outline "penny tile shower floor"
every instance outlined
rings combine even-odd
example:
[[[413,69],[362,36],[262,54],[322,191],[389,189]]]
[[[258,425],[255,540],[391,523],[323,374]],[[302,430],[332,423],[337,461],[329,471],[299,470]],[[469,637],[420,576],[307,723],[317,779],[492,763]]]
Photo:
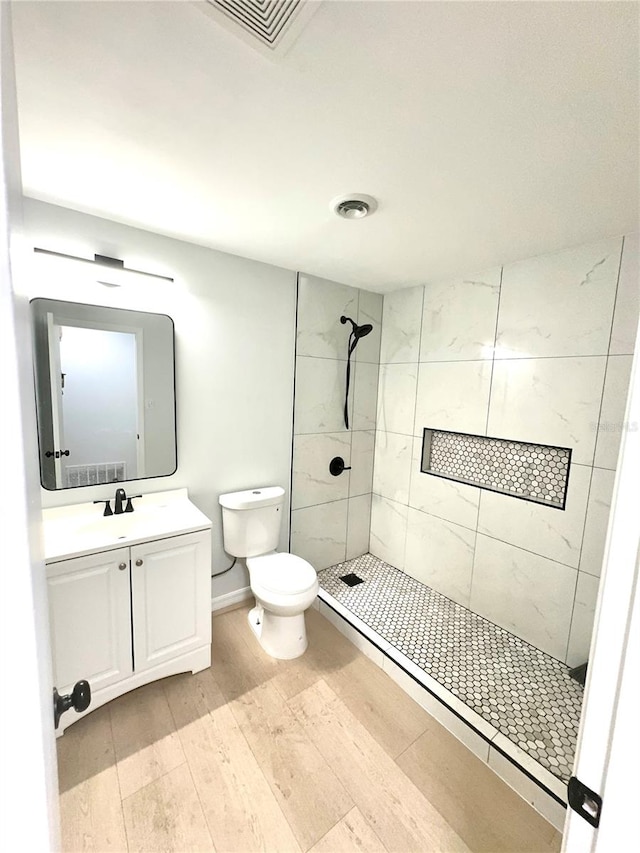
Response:
[[[319,571],[320,586],[367,625],[558,778],[568,781],[572,768],[584,689],[570,676],[566,665],[370,554]],[[350,587],[339,577],[354,572],[365,582]]]

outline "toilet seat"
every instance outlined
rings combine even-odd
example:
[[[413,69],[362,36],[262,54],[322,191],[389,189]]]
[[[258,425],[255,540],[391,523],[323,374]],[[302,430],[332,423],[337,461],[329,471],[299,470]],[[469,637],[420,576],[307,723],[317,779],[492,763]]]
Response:
[[[302,558],[287,552],[272,552],[268,554],[247,558],[247,566],[250,572],[252,588],[258,587],[262,590],[279,595],[296,595],[307,591],[317,584],[317,575],[315,570],[307,561]]]

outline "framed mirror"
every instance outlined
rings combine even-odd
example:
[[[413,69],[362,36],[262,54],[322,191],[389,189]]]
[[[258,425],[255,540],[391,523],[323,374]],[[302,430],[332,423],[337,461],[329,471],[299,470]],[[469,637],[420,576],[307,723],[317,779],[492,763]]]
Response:
[[[170,316],[106,307],[38,298],[31,301],[35,359],[35,379],[41,482],[45,489],[54,490],[172,475],[177,469],[174,351],[174,325]]]

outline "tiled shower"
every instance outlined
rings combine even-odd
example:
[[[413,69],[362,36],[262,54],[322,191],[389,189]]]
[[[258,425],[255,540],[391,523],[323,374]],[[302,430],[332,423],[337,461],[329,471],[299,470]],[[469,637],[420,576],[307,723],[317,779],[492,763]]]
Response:
[[[379,359],[383,299],[381,295],[309,276],[299,275],[298,291],[292,490],[291,546],[294,552],[307,558],[319,569],[365,553],[369,548],[370,519]],[[373,332],[359,341],[353,358],[349,399],[350,429],[345,429],[343,417],[348,331],[338,318],[349,315],[357,324],[372,323]],[[339,455],[351,469],[334,478],[329,471],[329,462]]]
[[[492,632],[500,630],[530,646],[553,666],[575,667],[587,661],[621,431],[639,426],[623,422],[638,313],[638,235],[598,242],[442,282],[433,282],[380,295],[302,276],[299,283],[292,498],[292,549],[319,569],[321,586],[336,584],[331,567],[370,552],[383,574],[389,566],[471,613]],[[446,436],[447,452],[457,452],[486,437],[558,449],[549,465],[569,461],[568,472],[553,474],[566,493],[556,495],[557,483],[551,482],[552,502],[522,500],[511,492],[516,481],[513,446],[488,458],[498,490],[470,485],[468,465],[455,479],[424,473],[423,444],[426,435]],[[341,313],[374,324],[374,333],[360,342],[356,357],[352,431],[345,430],[342,418],[347,330],[338,322]],[[397,602],[379,577],[376,583],[382,597],[372,609],[370,592],[348,592],[350,606],[361,621],[397,607]],[[332,478],[327,466],[334,455],[341,455],[352,469]],[[544,454],[529,465],[528,482],[540,483]],[[417,598],[404,594],[404,607],[410,611]]]

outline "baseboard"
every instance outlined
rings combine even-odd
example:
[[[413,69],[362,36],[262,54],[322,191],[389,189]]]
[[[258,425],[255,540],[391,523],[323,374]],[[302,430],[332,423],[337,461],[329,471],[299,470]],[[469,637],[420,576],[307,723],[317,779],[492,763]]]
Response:
[[[219,596],[212,597],[211,604],[211,610],[214,612],[234,605],[242,602],[252,597],[251,588],[248,586]]]

